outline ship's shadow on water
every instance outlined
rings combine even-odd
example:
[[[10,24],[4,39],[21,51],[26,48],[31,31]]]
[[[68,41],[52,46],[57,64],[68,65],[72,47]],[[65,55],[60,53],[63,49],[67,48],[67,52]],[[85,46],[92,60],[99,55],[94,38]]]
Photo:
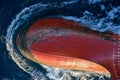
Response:
[[[31,0],[25,0],[27,1],[21,0],[17,1],[3,0],[5,1],[0,1],[0,50],[0,80],[109,80],[109,77],[108,77],[104,75],[96,74],[82,71],[80,72],[72,71],[50,67],[44,65],[40,65],[26,58],[22,53],[18,47],[17,43],[16,45],[16,40],[17,36],[22,35],[24,35],[24,31],[30,26],[37,20],[41,18],[48,17],[57,17],[78,22],[84,25],[93,30],[96,30],[101,32],[110,31],[115,33],[120,34],[120,7],[119,5],[120,1],[118,0],[91,0],[58,0],[35,0],[37,1]],[[21,32],[23,34],[18,34]]]

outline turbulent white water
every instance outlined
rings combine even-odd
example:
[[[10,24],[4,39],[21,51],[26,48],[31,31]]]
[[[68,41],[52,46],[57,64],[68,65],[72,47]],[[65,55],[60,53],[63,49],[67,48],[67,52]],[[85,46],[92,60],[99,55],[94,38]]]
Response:
[[[20,51],[16,50],[14,43],[15,39],[15,33],[16,35],[18,30],[19,32],[19,28],[22,27],[27,24],[27,23],[32,22],[33,19],[36,18],[36,15],[39,15],[40,18],[45,16],[46,17],[44,14],[47,14],[47,16],[52,16],[54,17],[54,14],[50,15],[46,13],[48,9],[49,12],[52,9],[64,9],[65,6],[70,6],[68,5],[74,4],[78,2],[78,0],[74,1],[75,0],[72,0],[68,2],[63,2],[59,5],[53,4],[44,4],[40,3],[33,5],[29,7],[24,8],[16,17],[11,23],[8,27],[6,38],[6,45],[12,60],[14,60],[14,61],[21,69],[25,71],[32,76],[33,80],[89,80],[94,80],[94,77],[98,77],[99,76],[98,80],[104,79],[104,75],[101,75],[88,72],[89,73],[87,73],[83,71],[78,71],[66,70],[57,68],[49,67],[44,65],[40,65],[46,70],[47,70],[47,73],[44,73],[39,70],[32,65],[30,65],[26,62],[28,62],[28,59],[27,59],[22,55]],[[120,34],[120,24],[114,23],[112,20],[120,15],[116,13],[120,13],[120,7],[113,7],[112,10],[106,12],[108,16],[100,18],[99,19],[93,15],[94,14],[90,12],[86,9],[83,13],[83,15],[82,17],[78,17],[73,15],[67,15],[61,12],[60,14],[56,13],[55,16],[56,17],[60,17],[66,19],[71,20],[82,23],[83,24],[94,30],[98,30],[102,32],[107,31],[111,31],[115,33]],[[89,3],[93,4],[99,2],[103,0],[89,0]],[[101,5],[102,10],[106,10],[105,6],[103,5]]]
[[[117,8],[114,8],[108,12],[107,11],[107,16],[103,18],[98,19],[93,16],[93,14],[86,10],[83,14],[84,14],[84,16],[79,18],[72,16],[62,16],[62,18],[71,20],[82,23],[82,24],[86,24],[85,25],[90,27],[91,29],[101,31],[99,32],[111,31],[115,33],[120,34],[120,23],[118,24],[112,22],[112,20],[116,18],[117,17],[118,17],[120,16],[116,14],[119,13],[120,13],[120,7],[115,7]]]

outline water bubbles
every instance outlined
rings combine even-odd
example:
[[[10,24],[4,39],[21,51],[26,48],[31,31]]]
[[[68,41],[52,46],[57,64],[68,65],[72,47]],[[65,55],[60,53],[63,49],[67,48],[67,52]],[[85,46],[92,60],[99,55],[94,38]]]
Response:
[[[32,76],[34,80],[69,80],[76,79],[80,80],[80,79],[84,80],[88,79],[95,80],[89,75],[92,73],[88,74],[87,74],[84,72],[82,72],[86,74],[86,75],[87,76],[80,75],[80,73],[78,74],[74,71],[70,71],[62,69],[56,69],[51,67],[47,67],[43,65],[39,65],[42,66],[47,72],[48,73],[44,73],[39,70],[33,65],[28,64],[29,61],[29,63],[33,63],[33,62],[29,60],[29,59],[25,57],[23,51],[20,51],[20,50],[17,45],[16,41],[16,37],[17,37],[19,32],[20,32],[22,28],[29,27],[32,23],[41,18],[48,17],[58,17],[77,22],[87,26],[88,27],[94,30],[97,30],[102,32],[107,31],[111,31],[116,33],[120,33],[120,24],[118,24],[120,20],[119,18],[120,14],[120,7],[113,8],[111,11],[109,11],[107,16],[99,19],[94,16],[94,13],[90,12],[87,9],[82,12],[79,9],[78,14],[80,11],[83,15],[82,17],[78,17],[77,15],[70,13],[73,11],[68,10],[66,6],[70,7],[69,6],[69,4],[74,4],[78,2],[78,0],[74,1],[74,0],[69,1],[71,2],[65,2],[58,4],[61,6],[55,6],[59,3],[55,4],[44,4],[40,3],[33,5],[29,7],[24,8],[19,14],[17,14],[16,18],[12,21],[8,28],[6,38],[6,45],[12,60],[23,70]],[[102,1],[104,0],[89,0],[89,3],[92,4],[97,3]],[[57,36],[59,36],[64,34],[66,33],[60,33],[62,32],[61,30]],[[106,9],[105,6],[101,6],[101,9],[104,10]],[[32,41],[28,43],[27,44],[34,42]],[[26,24],[29,24],[27,27]],[[72,7],[69,8],[72,9]],[[24,38],[23,35],[22,37]],[[36,36],[39,37],[41,36]],[[102,76],[101,79],[103,78]],[[75,7],[77,7],[76,5]],[[95,73],[94,75],[96,75]],[[65,10],[67,11],[64,11]],[[50,13],[51,12],[53,13]],[[54,13],[55,12],[57,13]],[[86,77],[88,78],[85,78]]]

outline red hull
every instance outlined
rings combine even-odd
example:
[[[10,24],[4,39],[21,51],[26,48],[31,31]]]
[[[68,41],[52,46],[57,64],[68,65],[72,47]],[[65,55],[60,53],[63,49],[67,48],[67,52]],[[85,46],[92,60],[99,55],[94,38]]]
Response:
[[[118,73],[117,77],[116,74],[114,70],[112,57],[113,55],[113,44],[114,40],[112,35],[110,33],[106,35],[111,35],[111,38],[108,40],[103,39],[104,37],[105,36],[101,35],[103,33],[100,33],[96,35],[94,32],[94,31],[87,29],[88,28],[85,29],[77,23],[70,21],[62,19],[56,18],[49,18],[45,19],[41,19],[31,26],[26,35],[28,41],[35,37],[36,36],[36,32],[39,32],[40,29],[50,30],[48,29],[51,28],[60,28],[65,29],[63,30],[67,32],[64,36],[62,35],[57,36],[56,37],[57,33],[53,33],[53,34],[48,36],[44,36],[44,40],[36,40],[29,48],[29,49],[36,60],[44,64],[51,66],[73,69],[90,71],[107,74],[110,73],[107,71],[111,71],[110,72],[112,76],[112,80],[117,80]],[[68,30],[72,30],[71,33],[68,33],[71,31],[66,31]],[[83,30],[87,30],[86,32]],[[89,32],[89,34],[86,33]],[[103,66],[100,66],[101,64]],[[44,34],[44,30],[43,31]],[[96,64],[97,62],[98,64]],[[100,65],[98,65],[99,63]],[[74,33],[75,32],[77,33]],[[96,63],[93,63],[94,62]],[[79,64],[81,65],[78,65]]]

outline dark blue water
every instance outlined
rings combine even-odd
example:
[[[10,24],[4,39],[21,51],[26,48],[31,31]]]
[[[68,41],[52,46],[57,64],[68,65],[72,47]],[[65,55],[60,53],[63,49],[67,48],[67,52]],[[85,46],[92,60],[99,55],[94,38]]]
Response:
[[[25,72],[20,69],[16,64],[16,63],[13,62],[13,60],[11,60],[10,55],[7,53],[9,53],[6,49],[5,42],[6,44],[5,37],[8,26],[15,17],[24,7],[29,6],[38,2],[37,0],[36,2],[31,0],[29,3],[29,0],[23,1],[25,0],[17,0],[19,1],[13,0],[1,0],[0,3],[0,20],[1,18],[0,25],[0,80],[31,80],[31,76]]]
[[[98,30],[102,32],[106,31],[110,31],[115,33],[120,34],[120,0],[58,0],[60,1],[56,0],[1,0],[0,3],[0,80],[35,80],[43,80],[36,77],[37,78],[33,78],[34,74],[31,77],[31,74],[22,68],[27,69],[23,67],[24,68],[19,67],[17,63],[12,59],[10,54],[12,54],[7,48],[6,43],[7,43],[6,39],[6,35],[9,35],[9,32],[7,32],[13,20],[16,20],[16,16],[25,8],[27,7],[28,8],[33,5],[35,5],[38,3],[42,4],[46,4],[47,6],[47,9],[42,8],[44,9],[36,14],[35,12],[34,16],[35,15],[34,19],[35,18],[47,16],[58,16],[67,19],[76,21],[82,23],[86,25],[90,28],[94,30]],[[47,70],[42,67],[36,63],[27,61],[28,62],[27,64],[34,66],[34,70],[36,68],[37,70],[42,72],[43,74],[47,72],[52,70]],[[55,80],[55,77],[50,79],[50,76],[43,75],[41,76],[45,76],[45,79],[42,79],[45,80]],[[99,80],[99,78],[97,76],[95,80]],[[64,79],[67,80],[72,80],[68,78],[66,78]],[[71,78],[74,80],[77,78]],[[39,13],[42,15],[37,15]],[[50,75],[51,73],[50,71],[50,73],[48,72]],[[50,6],[48,6],[49,3]],[[32,14],[34,13],[33,11]],[[11,37],[11,32],[10,35]],[[14,28],[13,26],[12,28]],[[37,73],[36,75],[38,75]],[[41,75],[40,73],[39,75]],[[107,80],[107,78],[105,79]]]

